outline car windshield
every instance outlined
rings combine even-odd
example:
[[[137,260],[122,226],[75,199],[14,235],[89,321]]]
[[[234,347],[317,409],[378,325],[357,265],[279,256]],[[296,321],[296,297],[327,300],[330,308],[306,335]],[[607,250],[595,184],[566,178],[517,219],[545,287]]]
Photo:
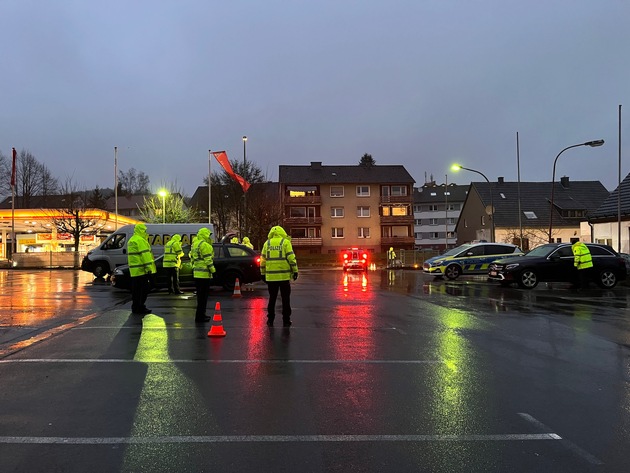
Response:
[[[453,256],[465,251],[466,250],[472,247],[474,245],[469,244],[465,244],[458,247],[449,250],[441,255],[442,256]]]
[[[542,245],[540,246],[535,248],[530,251],[526,254],[526,256],[531,257],[546,257],[553,251],[558,247],[554,245]]]

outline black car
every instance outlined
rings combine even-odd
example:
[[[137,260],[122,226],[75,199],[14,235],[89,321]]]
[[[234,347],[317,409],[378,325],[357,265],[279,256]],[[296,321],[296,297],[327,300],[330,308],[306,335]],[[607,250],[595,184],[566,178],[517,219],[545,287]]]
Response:
[[[260,254],[242,245],[226,243],[213,243],[214,255],[214,264],[216,271],[210,285],[221,286],[227,290],[233,290],[238,277],[240,285],[261,281],[260,266]],[[179,277],[181,287],[195,287],[192,266],[189,256],[190,245],[184,245],[182,248],[184,252]],[[131,279],[128,265],[116,267],[111,277],[111,285],[117,288],[131,290]],[[157,273],[153,289],[161,289],[168,288],[168,279],[166,271],[163,265],[163,255],[155,259]]]
[[[522,288],[533,289],[540,282],[563,282],[576,283],[578,279],[577,270],[574,266],[574,257],[571,243],[551,243],[537,247],[523,256],[496,260],[489,266],[488,277],[505,285],[516,283]],[[611,288],[626,278],[626,265],[624,259],[610,246],[601,244],[585,243],[591,252],[593,267],[590,271],[594,282],[603,288]]]

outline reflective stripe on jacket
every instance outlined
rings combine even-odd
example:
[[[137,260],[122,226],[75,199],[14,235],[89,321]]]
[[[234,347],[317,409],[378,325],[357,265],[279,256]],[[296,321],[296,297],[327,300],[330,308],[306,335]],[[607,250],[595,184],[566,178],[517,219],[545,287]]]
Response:
[[[581,242],[577,242],[572,245],[572,249],[574,256],[574,266],[579,270],[585,269],[593,267],[592,258],[589,248],[585,244]]]
[[[286,281],[291,279],[292,274],[297,273],[298,269],[296,257],[291,244],[288,238],[280,237],[273,237],[266,241],[261,252],[261,262],[260,267],[261,275],[265,276],[267,281]]]
[[[213,263],[214,255],[214,250],[212,245],[201,238],[198,237],[194,242],[190,252],[191,260],[193,263],[193,274],[194,278],[205,279],[210,279],[216,271]]]
[[[181,257],[184,253],[182,249],[181,243],[176,239],[170,239],[164,247],[163,267],[174,267],[179,268],[181,265]]]
[[[156,269],[152,252],[151,247],[146,238],[135,233],[129,240],[128,245],[128,263],[131,277],[141,276],[147,274],[156,272]]]

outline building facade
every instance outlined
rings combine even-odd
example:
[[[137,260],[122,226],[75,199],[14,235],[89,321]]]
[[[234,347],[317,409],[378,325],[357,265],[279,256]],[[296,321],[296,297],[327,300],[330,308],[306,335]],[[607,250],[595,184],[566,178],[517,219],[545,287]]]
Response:
[[[416,249],[435,250],[442,250],[456,246],[456,226],[469,186],[463,186],[455,184],[444,184],[438,185],[433,181],[426,183],[421,187],[414,190],[414,233],[415,245]]]
[[[402,165],[363,165],[327,166],[318,161],[306,166],[281,165],[279,169],[279,179],[283,209],[283,226],[292,239],[293,248],[312,253],[338,253],[350,247],[360,247],[372,252],[384,252],[390,247],[401,249],[410,249],[414,248],[413,223],[413,179]]]

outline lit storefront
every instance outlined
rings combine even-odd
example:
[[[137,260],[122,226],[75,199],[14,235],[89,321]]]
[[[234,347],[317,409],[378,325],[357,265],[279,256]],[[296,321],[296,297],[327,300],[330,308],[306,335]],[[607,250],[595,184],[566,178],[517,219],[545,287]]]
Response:
[[[74,240],[71,234],[57,232],[52,223],[52,219],[62,217],[50,209],[0,209],[0,259],[7,259],[11,253],[11,235],[14,227],[16,236],[16,253],[61,252],[74,251]],[[93,231],[80,237],[79,252],[86,252],[99,244],[110,234],[123,225],[140,223],[136,219],[97,209],[89,209],[81,216],[86,220],[94,220],[98,222],[92,227]]]

